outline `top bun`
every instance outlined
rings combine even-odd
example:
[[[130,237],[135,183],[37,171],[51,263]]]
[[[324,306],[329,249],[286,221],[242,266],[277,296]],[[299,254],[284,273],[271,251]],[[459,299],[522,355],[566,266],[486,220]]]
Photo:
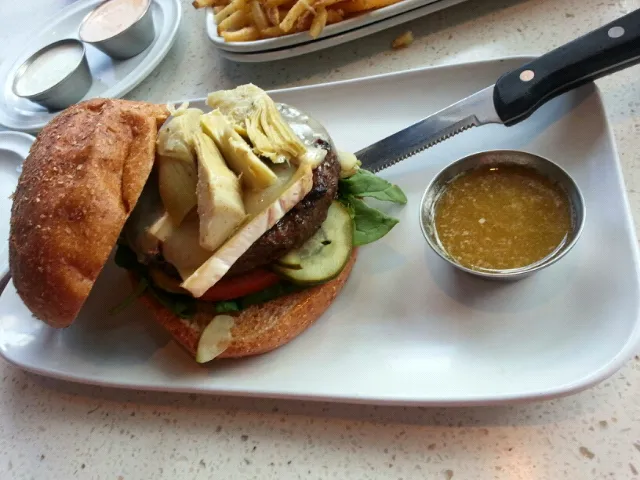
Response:
[[[73,322],[109,256],[128,217],[136,204],[153,166],[157,130],[170,114],[164,106],[132,101],[95,99],[72,106],[61,113],[41,131],[24,163],[12,206],[9,246],[10,270],[17,293],[35,316],[53,327],[67,327]]]

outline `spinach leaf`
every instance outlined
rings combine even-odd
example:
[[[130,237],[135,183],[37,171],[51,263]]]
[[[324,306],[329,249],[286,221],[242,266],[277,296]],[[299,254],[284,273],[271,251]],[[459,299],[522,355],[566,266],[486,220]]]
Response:
[[[122,311],[136,299],[146,292],[153,296],[159,303],[181,318],[190,318],[196,313],[196,302],[193,298],[183,295],[170,293],[156,287],[150,278],[146,267],[138,262],[136,254],[127,246],[120,244],[117,248],[114,259],[116,264],[120,267],[134,272],[139,278],[139,283],[132,294],[123,301],[123,303],[113,309],[118,312]],[[145,285],[144,289],[138,293],[143,283]]]
[[[389,182],[364,169],[359,169],[355,174],[347,178],[339,180],[339,190],[341,194],[349,196],[362,197],[371,197],[383,201],[387,201],[400,204],[407,204],[407,198],[400,187]]]
[[[125,269],[134,271],[139,272],[146,269],[138,262],[136,254],[127,246],[120,243],[117,247],[114,259],[117,266]]]
[[[238,302],[234,300],[228,301],[219,301],[215,303],[215,311],[217,314],[221,314],[233,312],[238,312],[241,310]]]
[[[134,290],[119,304],[110,309],[108,312],[109,315],[116,315],[123,311],[127,308],[138,298],[143,295],[149,286],[148,282],[145,278],[141,278],[138,284]]]
[[[276,284],[261,291],[247,295],[239,300],[242,310],[250,306],[267,302],[274,299],[303,289],[304,287],[282,282]]]
[[[140,279],[139,284],[129,296],[119,305],[112,309],[113,314],[118,313],[125,309],[137,298],[147,292],[151,295],[163,306],[181,318],[188,319],[192,318],[197,310],[197,300],[187,295],[170,293],[155,286],[149,275],[146,267],[138,262],[135,253],[127,246],[119,244],[115,256],[115,261],[118,266],[134,272]],[[281,282],[261,291],[233,300],[216,302],[214,306],[215,312],[219,314],[237,312],[241,311],[249,306],[267,302],[276,298],[302,289],[303,287]]]
[[[148,292],[163,306],[179,317],[185,319],[190,319],[196,314],[196,300],[185,295],[173,294],[157,288],[151,287]]]
[[[348,204],[347,208],[352,212],[352,216],[354,223],[354,246],[362,246],[373,242],[385,236],[399,221],[374,208],[368,206],[365,202],[358,198],[349,195],[347,200]]]

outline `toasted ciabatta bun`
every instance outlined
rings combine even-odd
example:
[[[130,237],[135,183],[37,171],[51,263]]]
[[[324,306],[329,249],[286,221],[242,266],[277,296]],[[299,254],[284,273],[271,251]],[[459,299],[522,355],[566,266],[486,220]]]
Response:
[[[95,99],[72,106],[61,113],[42,130],[23,165],[12,208],[9,247],[10,270],[17,292],[34,315],[54,327],[66,327],[72,323],[91,290],[146,182],[154,162],[157,131],[169,114],[165,106],[120,100]]]
[[[356,257],[355,248],[351,257],[344,269],[336,278],[326,283],[281,297],[262,304],[250,306],[234,317],[234,325],[231,331],[232,338],[231,343],[217,358],[236,358],[266,353],[288,343],[316,321],[330,306],[344,285],[353,267]],[[205,326],[197,322],[181,319],[165,308],[150,295],[145,295],[141,299],[151,312],[156,321],[166,329],[178,343],[182,345],[191,355],[195,357],[199,341]],[[136,278],[131,279],[137,283]]]

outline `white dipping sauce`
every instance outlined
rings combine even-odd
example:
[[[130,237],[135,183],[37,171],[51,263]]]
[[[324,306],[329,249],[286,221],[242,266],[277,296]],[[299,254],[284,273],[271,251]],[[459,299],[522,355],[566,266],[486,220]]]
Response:
[[[55,47],[45,51],[34,59],[16,83],[16,93],[22,96],[30,96],[44,91],[52,87],[62,80],[68,75],[73,72],[81,61],[83,56],[83,49],[81,45],[73,43],[67,43]]]
[[[112,37],[126,29],[142,17],[148,6],[150,0],[108,0],[91,13],[89,17],[83,23],[79,33],[82,40],[89,42],[95,42],[107,39]]]

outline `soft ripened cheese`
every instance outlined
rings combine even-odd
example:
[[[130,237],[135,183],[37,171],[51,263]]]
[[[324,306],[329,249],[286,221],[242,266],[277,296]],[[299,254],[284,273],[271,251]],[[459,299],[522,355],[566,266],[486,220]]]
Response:
[[[201,296],[221,279],[231,267],[249,248],[255,242],[266,232],[271,228],[313,188],[313,173],[310,165],[304,164],[299,167],[287,188],[283,191],[282,195],[260,213],[255,216],[243,226],[230,238],[188,278],[180,285],[197,298]]]

